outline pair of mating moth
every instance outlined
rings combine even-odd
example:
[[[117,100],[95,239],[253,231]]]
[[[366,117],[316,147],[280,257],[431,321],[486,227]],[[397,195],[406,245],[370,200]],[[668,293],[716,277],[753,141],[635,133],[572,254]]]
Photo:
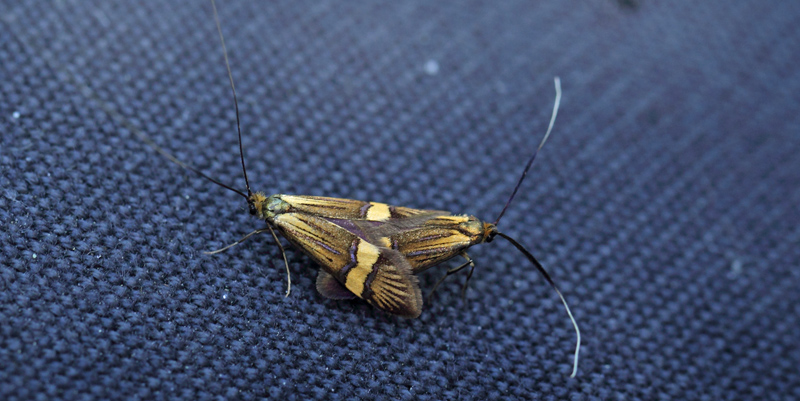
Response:
[[[421,313],[423,301],[416,273],[462,254],[470,265],[475,266],[464,251],[472,245],[492,240],[498,233],[495,224],[485,223],[472,216],[454,216],[447,212],[391,206],[381,203],[335,198],[311,196],[276,195],[267,197],[261,193],[253,193],[247,198],[251,213],[277,229],[293,244],[322,266],[315,285],[322,296],[334,299],[351,299],[357,297],[386,312],[404,317],[417,318]]]
[[[258,233],[270,232],[281,249],[286,266],[288,280],[287,297],[291,288],[291,279],[285,253],[274,229],[278,230],[288,241],[308,255],[323,268],[319,270],[316,287],[323,296],[334,299],[362,298],[375,307],[392,314],[412,318],[418,317],[421,313],[423,302],[416,274],[459,255],[466,259],[465,263],[447,271],[448,276],[470,265],[469,280],[475,265],[465,251],[471,246],[492,241],[497,235],[509,241],[529,259],[558,294],[571,320],[577,335],[572,377],[576,375],[580,342],[580,331],[563,296],[541,264],[521,245],[510,237],[498,231],[497,225],[517,192],[538,153],[550,135],[559,107],[561,92],[559,79],[555,78],[556,96],[553,112],[547,132],[528,162],[512,194],[494,224],[484,222],[472,216],[454,215],[446,211],[426,210],[392,206],[381,203],[316,196],[277,195],[267,196],[262,193],[251,191],[245,166],[237,98],[224,40],[215,3],[211,0],[234,101],[241,161],[247,192],[242,192],[211,178],[195,168],[182,162],[158,146],[143,133],[133,130],[149,145],[172,161],[229,190],[246,198],[250,213],[267,223],[267,227],[254,231],[232,244],[211,253],[221,252]]]

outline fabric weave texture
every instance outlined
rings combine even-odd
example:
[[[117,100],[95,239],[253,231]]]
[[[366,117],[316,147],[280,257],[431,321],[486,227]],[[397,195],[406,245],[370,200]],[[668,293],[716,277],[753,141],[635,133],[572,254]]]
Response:
[[[561,288],[583,332],[579,376],[569,379],[575,335],[557,297],[520,252],[501,240],[471,249],[477,267],[464,300],[459,294],[465,275],[448,278],[414,321],[388,316],[363,302],[326,300],[315,291],[316,265],[294,248],[286,249],[294,285],[288,298],[282,257],[269,235],[258,236],[219,255],[205,255],[264,225],[248,215],[243,199],[161,158],[131,131],[140,130],[165,149],[224,183],[243,189],[231,95],[211,9],[207,2],[137,1],[0,1],[0,27],[0,399],[311,399],[800,400],[800,211],[800,1],[489,1],[425,2],[219,1],[218,6],[240,102],[246,163],[254,191],[331,196],[471,214],[493,222],[546,128],[554,99],[553,76],[562,78],[563,98],[556,128],[499,227],[536,254]],[[420,275],[424,294],[455,260]]]

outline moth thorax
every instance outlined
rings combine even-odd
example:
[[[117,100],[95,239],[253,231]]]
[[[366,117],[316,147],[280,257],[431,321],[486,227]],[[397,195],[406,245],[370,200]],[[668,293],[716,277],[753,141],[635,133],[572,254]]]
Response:
[[[494,235],[487,237],[494,225],[489,224],[482,221],[473,216],[468,216],[456,216],[455,218],[466,219],[458,224],[458,225],[461,232],[469,236],[471,244],[476,244],[491,241]],[[495,233],[496,229],[494,229]]]
[[[272,195],[268,197],[260,192],[251,194],[248,199],[252,212],[257,217],[262,220],[271,221],[276,215],[287,212],[289,208],[289,204],[281,199],[279,195]]]

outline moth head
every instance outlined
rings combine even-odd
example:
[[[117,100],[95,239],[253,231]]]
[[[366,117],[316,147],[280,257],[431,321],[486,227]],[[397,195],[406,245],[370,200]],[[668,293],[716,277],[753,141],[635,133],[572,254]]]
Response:
[[[498,233],[498,230],[496,225],[492,223],[483,222],[483,230],[484,242],[488,243],[491,242]]]
[[[261,219],[264,219],[261,215],[263,210],[265,209],[265,205],[267,201],[268,197],[264,194],[259,192],[249,194],[247,201],[248,203],[249,213],[252,215],[257,216]]]

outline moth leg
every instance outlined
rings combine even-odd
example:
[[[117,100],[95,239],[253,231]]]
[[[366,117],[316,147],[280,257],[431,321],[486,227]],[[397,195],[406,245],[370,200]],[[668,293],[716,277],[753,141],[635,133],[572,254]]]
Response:
[[[243,242],[250,237],[257,234],[269,231],[268,229],[258,229],[246,235],[240,239],[220,249],[213,251],[204,251],[203,253],[211,255],[212,254],[216,254],[225,251],[230,248]]]
[[[465,251],[460,254],[466,259],[466,262],[454,268],[448,270],[445,275],[438,280],[431,291],[428,296],[428,302],[430,302],[434,293],[439,286],[447,277],[460,271],[466,267],[471,265],[471,268],[467,281],[471,276],[475,266],[473,261]],[[462,290],[462,295],[464,292],[467,284]]]
[[[222,252],[230,248],[243,242],[250,237],[254,235],[266,232],[270,232],[275,240],[282,254],[285,264],[287,275],[287,291],[285,295],[287,297],[289,296],[291,289],[291,278],[289,266],[285,251],[282,245],[274,231],[270,225],[267,225],[267,228],[258,229],[246,235],[233,243],[222,248],[217,250],[203,253],[208,254],[214,254]]]
[[[467,253],[463,251],[461,255],[467,259],[467,262],[470,266],[470,270],[466,278],[466,280],[463,286],[462,287],[461,295],[463,299],[466,299],[466,291],[468,287],[469,282],[474,272],[475,266],[472,259],[466,254]]]
[[[272,235],[282,254],[285,264],[287,276],[287,291],[285,297],[289,296],[291,289],[291,278],[289,266],[285,251],[279,239],[270,224],[266,226]]]

